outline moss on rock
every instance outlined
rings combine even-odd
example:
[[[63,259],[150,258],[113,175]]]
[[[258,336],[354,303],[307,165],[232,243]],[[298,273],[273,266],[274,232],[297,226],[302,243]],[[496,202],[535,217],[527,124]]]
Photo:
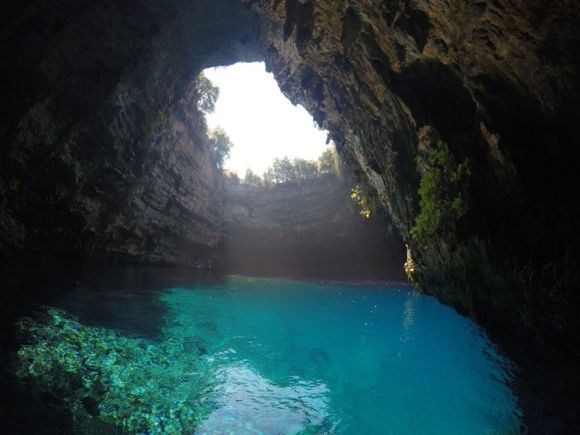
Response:
[[[62,398],[73,417],[73,424],[84,432],[105,425],[127,433],[167,434],[178,434],[191,432],[196,425],[211,409],[211,404],[202,400],[210,385],[210,366],[198,354],[185,351],[182,341],[175,336],[158,343],[139,338],[123,336],[114,331],[102,328],[84,326],[61,310],[48,308],[38,319],[25,318],[19,321],[18,327],[23,339],[28,343],[22,346],[17,355],[16,366],[16,375],[39,393],[55,394]]]

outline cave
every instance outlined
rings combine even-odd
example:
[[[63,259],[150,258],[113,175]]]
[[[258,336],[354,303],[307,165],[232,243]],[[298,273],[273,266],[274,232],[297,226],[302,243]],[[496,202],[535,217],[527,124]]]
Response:
[[[292,103],[304,106],[319,126],[326,129],[349,173],[372,197],[382,215],[376,226],[399,244],[387,261],[397,263],[413,286],[481,327],[497,349],[515,365],[518,379],[511,387],[522,415],[520,433],[576,433],[580,432],[577,366],[580,265],[580,206],[580,153],[577,144],[580,109],[580,6],[574,1],[442,0],[431,1],[229,0],[98,0],[6,1],[2,18],[0,80],[2,116],[0,123],[0,252],[2,256],[2,390],[25,402],[29,396],[10,380],[18,319],[58,290],[42,280],[56,274],[73,288],[85,279],[83,261],[107,261],[113,272],[101,265],[87,275],[110,289],[115,284],[102,275],[109,273],[129,288],[152,285],[173,269],[206,271],[231,263],[231,238],[224,237],[227,206],[223,175],[211,155],[211,141],[197,107],[197,77],[204,68],[262,60]],[[325,238],[315,243],[328,249],[318,252],[307,246],[298,258],[312,265],[326,255],[329,271],[353,260],[329,254],[341,251]],[[19,434],[31,429],[16,411],[12,396],[0,401],[0,417]],[[267,243],[247,228],[237,228],[236,238],[244,241],[236,258]],[[56,393],[42,392],[33,402],[65,414],[70,413]],[[75,403],[85,414],[84,424],[105,411],[90,395]],[[148,318],[154,326],[163,315],[155,304],[131,315]],[[332,360],[328,353],[311,350],[310,362],[321,369]],[[89,325],[99,306],[89,304],[75,313]],[[376,243],[361,263],[386,263]],[[324,418],[314,424],[313,433],[341,432]],[[405,329],[410,325],[416,299],[403,300]],[[265,210],[264,199],[238,192],[234,201],[255,201],[254,208]],[[182,346],[208,359],[204,344],[185,340]],[[379,239],[364,231],[353,256]],[[76,320],[64,320],[51,310],[53,324],[77,329]],[[229,217],[243,218],[249,208],[230,207]],[[255,274],[255,265],[237,263],[237,272]],[[320,213],[314,231],[331,228]],[[31,266],[30,255],[45,258],[43,266]],[[267,200],[285,202],[283,188]],[[292,236],[280,244],[308,243]],[[96,329],[83,329],[88,339],[95,339]],[[90,429],[100,434],[112,429],[108,425]],[[148,345],[121,339],[130,348]],[[179,293],[169,304],[186,304]],[[405,279],[388,271],[380,278]],[[170,279],[178,288],[181,272]],[[260,380],[257,390],[273,386]],[[92,433],[82,424],[76,432]],[[330,197],[324,189],[315,198]],[[64,258],[65,268],[52,262]],[[131,263],[129,272],[116,269]],[[136,264],[150,266],[145,273]],[[273,263],[290,261],[282,256]]]

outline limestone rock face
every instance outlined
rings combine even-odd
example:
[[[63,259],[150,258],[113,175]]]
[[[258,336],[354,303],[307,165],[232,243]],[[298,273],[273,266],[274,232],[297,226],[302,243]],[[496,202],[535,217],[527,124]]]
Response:
[[[409,270],[418,284],[456,307],[485,321],[510,323],[519,330],[536,333],[574,330],[576,308],[580,305],[574,289],[578,284],[579,232],[576,223],[580,217],[576,200],[580,195],[580,160],[577,144],[580,107],[579,77],[580,5],[573,1],[444,0],[384,1],[272,1],[246,1],[260,15],[267,65],[273,72],[283,92],[294,102],[304,105],[321,125],[328,129],[343,156],[358,175],[374,187],[409,247]],[[447,228],[435,226],[432,236],[419,240],[410,234],[421,211],[418,192],[422,177],[429,171],[429,160],[443,141],[449,148],[452,160],[469,164],[469,179],[463,181],[468,212]],[[546,285],[558,275],[561,279],[557,285]],[[445,185],[433,187],[445,191]]]
[[[373,187],[408,247],[407,270],[421,287],[446,302],[505,333],[514,331],[577,352],[580,302],[580,206],[580,123],[580,2],[574,0],[76,0],[4,0],[0,17],[0,251],[7,252],[15,246],[30,250],[116,257],[143,261],[201,265],[210,263],[223,232],[224,193],[200,113],[196,110],[193,82],[202,68],[264,58],[283,91],[293,102],[302,104],[330,134],[339,151],[360,181]],[[443,142],[449,150],[440,160],[467,164],[469,177],[461,178],[461,203],[454,202],[445,178],[425,188]],[[563,373],[576,373],[577,355],[568,370],[547,370],[561,381],[564,405],[577,391]],[[427,208],[435,206],[428,237],[412,237],[418,218]],[[565,407],[556,401],[537,414],[545,420]],[[578,433],[577,408],[570,407],[569,433]],[[435,192],[441,201],[420,202],[419,190]],[[552,381],[531,389],[552,398]],[[544,427],[537,433],[567,433],[562,427]],[[446,216],[445,225],[438,223],[437,214]],[[534,372],[531,379],[545,379]]]
[[[103,256],[159,263],[206,264],[221,235],[221,172],[216,168],[202,114],[197,110],[194,80],[201,69],[208,66],[260,58],[252,15],[239,1],[208,2],[202,1],[92,1],[62,0],[49,2],[32,1],[7,1],[0,42],[3,52],[1,69],[2,119],[0,123],[1,179],[0,183],[1,225],[0,247],[17,244],[29,249]]]
[[[329,133],[355,174],[374,189],[409,248],[408,270],[418,284],[444,301],[484,321],[547,338],[554,334],[572,334],[577,325],[579,236],[580,158],[578,149],[580,5],[574,0],[309,0],[145,0],[59,0],[55,2],[7,0],[2,18],[0,156],[0,247],[19,245],[32,249],[118,256],[156,262],[207,263],[221,235],[222,196],[219,179],[200,117],[193,106],[192,83],[202,68],[264,58],[286,96],[303,105]],[[411,237],[422,208],[418,191],[441,141],[447,145],[453,161],[469,163],[469,179],[463,180],[461,216],[442,225],[434,224],[429,238]],[[430,186],[445,196],[448,185]],[[441,214],[453,216],[454,211],[438,210]]]
[[[203,118],[196,108],[195,82],[193,82],[185,96],[168,110],[168,114],[159,111],[152,122],[160,124],[149,148],[143,157],[141,169],[116,207],[108,211],[114,218],[104,224],[96,220],[89,223],[85,230],[95,233],[94,248],[108,253],[155,263],[188,264],[198,267],[211,264],[214,249],[221,238],[223,207],[222,176],[214,161]],[[93,200],[83,196],[79,198],[81,211],[90,210]],[[101,191],[108,192],[106,184]]]
[[[372,215],[369,220],[362,217],[358,206],[350,197],[350,184],[331,176],[297,183],[288,183],[267,187],[227,184],[224,223],[224,237],[221,248],[223,252],[222,265],[229,273],[264,274],[305,277],[341,279],[347,278],[400,280],[405,279],[403,269],[404,247],[399,238],[394,235],[392,225],[383,214]]]

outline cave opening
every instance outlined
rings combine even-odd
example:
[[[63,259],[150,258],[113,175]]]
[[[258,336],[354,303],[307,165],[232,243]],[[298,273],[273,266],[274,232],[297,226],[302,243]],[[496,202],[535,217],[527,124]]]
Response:
[[[248,169],[254,174],[262,178],[276,159],[288,158],[315,161],[327,150],[335,145],[327,142],[328,132],[319,128],[310,115],[302,106],[292,104],[281,92],[272,73],[268,73],[263,62],[254,63],[238,63],[224,67],[206,69],[202,73],[219,91],[214,110],[205,115],[210,129],[222,128],[231,140],[232,146],[228,159],[224,162],[224,169],[244,178]]]
[[[198,108],[203,115],[216,158],[218,170],[222,169],[225,195],[224,229],[216,265],[221,272],[258,275],[324,278],[377,279],[406,279],[403,271],[404,253],[402,244],[383,209],[369,198],[370,190],[354,177],[344,163],[327,131],[321,129],[303,106],[294,104],[281,92],[273,75],[267,71],[263,61],[204,69],[198,78]]]

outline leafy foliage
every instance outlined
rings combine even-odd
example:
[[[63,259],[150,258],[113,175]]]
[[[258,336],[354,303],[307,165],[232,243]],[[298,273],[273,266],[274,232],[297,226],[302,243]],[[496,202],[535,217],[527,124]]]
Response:
[[[264,180],[265,184],[278,184],[292,182],[300,182],[315,179],[322,176],[329,175],[338,175],[339,169],[339,158],[334,147],[325,151],[316,161],[312,161],[298,158],[290,159],[287,157],[275,159],[272,165],[264,174]]]
[[[360,186],[356,186],[351,189],[351,198],[357,203],[360,208],[359,214],[363,217],[367,219],[371,217],[372,212],[369,198]]]
[[[209,137],[212,142],[212,150],[216,164],[217,164],[218,168],[223,168],[225,161],[229,158],[232,145],[231,141],[223,129],[218,127],[219,128],[214,129],[209,133]]]
[[[419,192],[420,200],[420,212],[416,219],[415,225],[410,232],[413,239],[420,242],[424,242],[433,237],[454,232],[456,221],[464,216],[468,211],[466,184],[471,174],[469,162],[466,160],[458,164],[449,150],[448,146],[444,141],[439,141],[434,149],[427,159],[427,169],[420,182]]]
[[[263,183],[261,177],[253,172],[249,167],[246,171],[244,179],[244,183],[251,185],[258,186],[262,185]]]
[[[318,173],[317,167],[315,163],[307,160],[296,158],[291,160],[287,157],[280,159],[276,158],[271,167],[265,172],[265,178],[274,183],[298,182],[315,178],[317,177]]]
[[[215,104],[219,96],[219,88],[212,83],[203,73],[200,73],[195,84],[197,106],[198,110],[205,114],[212,113],[215,108]],[[233,145],[230,139],[223,129],[219,127],[212,130],[207,134],[212,144],[212,151],[215,162],[218,168],[223,169],[224,162],[229,158],[231,149]],[[207,125],[204,118],[204,130],[207,130]]]
[[[325,175],[336,175],[340,174],[340,159],[334,147],[332,147],[323,152],[321,156],[319,157],[317,162],[318,168],[319,173]]]
[[[295,177],[298,181],[303,180],[308,180],[316,178],[319,176],[318,167],[315,162],[303,159],[295,158],[293,161],[294,173],[295,171]]]
[[[196,82],[197,102],[197,106],[200,111],[206,114],[212,113],[215,108],[215,104],[219,96],[219,88],[212,83],[202,72],[198,77]]]

